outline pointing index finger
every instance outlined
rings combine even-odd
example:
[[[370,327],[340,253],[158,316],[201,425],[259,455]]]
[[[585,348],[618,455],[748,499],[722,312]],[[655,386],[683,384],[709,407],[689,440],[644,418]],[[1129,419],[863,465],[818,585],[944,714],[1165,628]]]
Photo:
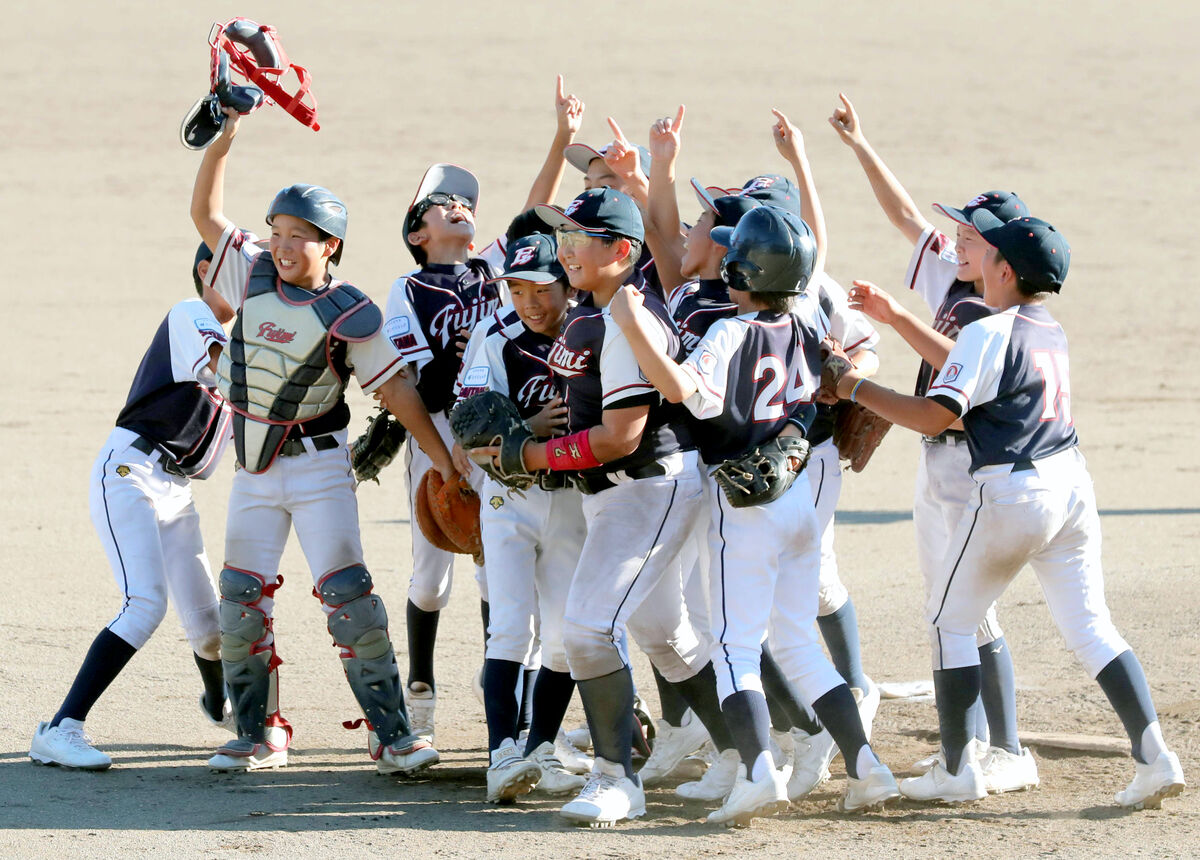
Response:
[[[608,123],[616,138],[618,140],[624,144],[628,144],[628,142],[620,127],[614,118],[610,116],[607,119]]]
[[[672,131],[676,132],[680,131],[684,120],[686,105],[681,104],[678,109],[676,116],[671,126]]]
[[[564,100],[564,80],[562,75],[558,73],[556,83],[556,100],[560,102]]]

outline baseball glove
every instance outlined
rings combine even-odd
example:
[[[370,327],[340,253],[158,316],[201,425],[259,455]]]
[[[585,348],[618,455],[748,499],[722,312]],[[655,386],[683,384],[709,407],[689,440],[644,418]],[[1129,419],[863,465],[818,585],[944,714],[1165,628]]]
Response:
[[[489,390],[463,399],[455,406],[450,415],[450,428],[456,442],[466,451],[483,447],[498,446],[500,450],[498,467],[492,458],[472,459],[497,481],[509,487],[524,491],[532,485],[535,477],[526,470],[523,459],[523,449],[525,442],[533,438],[533,433],[527,422],[521,418],[516,406],[510,399],[497,392]]]
[[[434,494],[430,491],[431,475],[436,475],[440,486],[441,476],[435,469],[430,469],[422,478],[414,495],[413,508],[413,516],[426,539],[437,548],[446,552],[455,553],[461,552],[460,547],[444,533],[433,513],[430,500]]]
[[[354,442],[351,448],[351,462],[356,479],[360,482],[373,479],[379,484],[378,473],[392,462],[407,437],[407,433],[402,424],[394,418],[386,408],[380,407],[377,413],[370,418],[366,430]]]
[[[839,408],[833,431],[833,441],[838,450],[840,459],[849,461],[850,468],[855,472],[861,472],[866,466],[874,452],[892,425],[891,422],[858,403],[843,403]]]
[[[482,552],[479,496],[460,473],[449,481],[444,481],[437,469],[429,469],[421,483],[426,489],[428,508],[441,533],[455,547],[454,552],[473,555],[477,564],[482,564]]]
[[[810,454],[810,445],[802,436],[778,436],[757,447],[741,457],[724,463],[713,471],[712,475],[722,489],[730,505],[737,508],[766,504],[783,495],[806,465]]]
[[[854,369],[853,364],[836,338],[828,337],[821,342],[820,353],[822,360],[821,385],[817,397],[818,401],[830,405],[837,403],[840,399],[837,394],[837,383],[847,371]]]

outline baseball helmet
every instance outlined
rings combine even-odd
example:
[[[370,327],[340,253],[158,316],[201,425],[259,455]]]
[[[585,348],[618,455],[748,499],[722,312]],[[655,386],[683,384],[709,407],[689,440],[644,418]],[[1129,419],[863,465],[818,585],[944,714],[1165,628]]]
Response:
[[[735,227],[715,227],[710,234],[713,241],[730,248],[721,265],[722,278],[731,288],[752,292],[768,292],[790,294],[803,293],[812,275],[817,255],[816,241],[809,226],[797,214],[769,205],[760,205],[745,213]]]
[[[341,243],[329,261],[335,264],[339,262],[344,246],[347,228],[347,211],[344,203],[325,187],[308,184],[296,184],[281,190],[273,200],[266,218],[268,224],[272,224],[275,216],[282,214],[296,217],[313,225],[323,232],[340,239]]]

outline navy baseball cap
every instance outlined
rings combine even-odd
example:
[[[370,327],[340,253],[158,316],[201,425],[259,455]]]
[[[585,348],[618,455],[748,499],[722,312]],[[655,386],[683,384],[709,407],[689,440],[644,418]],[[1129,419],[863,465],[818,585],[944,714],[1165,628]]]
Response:
[[[557,259],[557,244],[553,236],[542,233],[534,233],[513,242],[508,246],[502,273],[498,277],[491,279],[488,283],[500,280],[517,280],[543,284],[561,281],[565,284],[567,279],[565,271]]]
[[[741,196],[749,197],[791,212],[803,218],[802,207],[798,188],[788,178],[775,174],[764,174],[752,178],[745,183],[740,192]]]
[[[693,177],[691,183],[703,210],[714,213],[715,226],[735,226],[744,214],[762,203],[759,199],[740,195],[740,190],[729,191],[718,186],[703,186]]]
[[[602,158],[608,149],[609,145],[602,146],[599,150],[593,148],[585,144],[573,143],[565,148],[563,154],[566,161],[583,173],[587,172],[590,162],[596,158]],[[639,153],[639,163],[642,171],[648,178],[650,174],[651,156],[647,148],[640,145],[634,144]]]
[[[1003,223],[1009,221],[1030,215],[1028,207],[1014,192],[988,191],[975,197],[961,208],[956,208],[943,204],[933,204],[933,209],[960,224],[972,227],[972,213],[979,210],[990,212]]]
[[[202,241],[199,245],[196,252],[192,268],[193,279],[196,291],[199,296],[203,297],[203,283],[198,268],[200,263],[206,261],[210,261],[214,258],[212,252],[208,247],[206,243]]]
[[[563,209],[548,204],[538,204],[535,209],[540,218],[554,229],[583,232],[595,235],[610,235],[644,241],[644,227],[640,211],[633,200],[622,192],[607,188],[594,188],[582,193]]]
[[[978,209],[972,213],[971,224],[988,244],[997,249],[1019,278],[1039,289],[1056,293],[1060,291],[1068,271],[1070,260],[1070,248],[1064,237],[1049,223],[1033,217],[1023,217],[1003,223],[996,215],[984,209]]]

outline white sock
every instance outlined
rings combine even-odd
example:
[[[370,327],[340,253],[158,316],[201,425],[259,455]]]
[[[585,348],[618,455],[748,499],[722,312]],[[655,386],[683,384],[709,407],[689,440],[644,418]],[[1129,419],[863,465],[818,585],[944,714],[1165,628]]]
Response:
[[[1162,735],[1159,722],[1157,720],[1147,726],[1142,735],[1140,752],[1145,763],[1153,763],[1163,753],[1167,751]]]
[[[756,757],[750,776],[751,781],[756,782],[768,777],[775,767],[773,757],[769,751],[763,751]]]
[[[881,763],[868,744],[861,747],[856,758],[856,770],[859,779],[865,778],[872,768]]]

